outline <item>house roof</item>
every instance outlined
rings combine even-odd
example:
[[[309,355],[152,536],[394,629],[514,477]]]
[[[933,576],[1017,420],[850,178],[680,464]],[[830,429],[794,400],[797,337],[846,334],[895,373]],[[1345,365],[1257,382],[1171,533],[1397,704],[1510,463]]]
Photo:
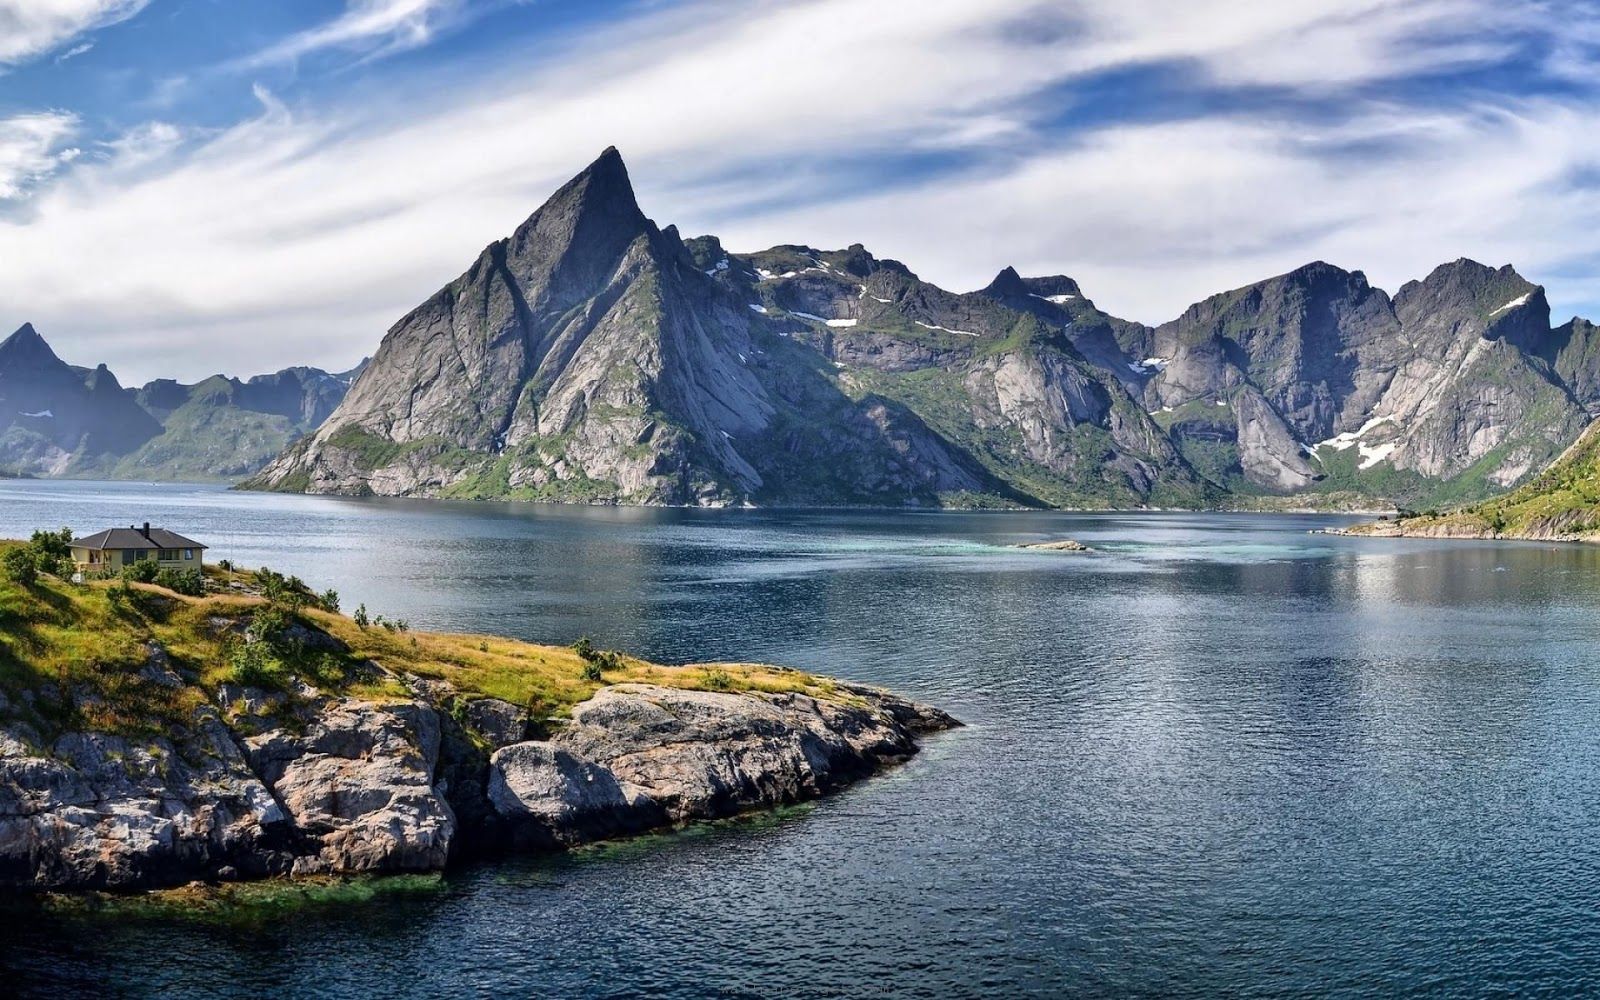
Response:
[[[95,550],[158,549],[176,549],[185,548],[206,549],[204,545],[173,532],[160,528],[149,528],[147,536],[142,529],[129,527],[108,529],[83,538],[73,539],[71,547]]]

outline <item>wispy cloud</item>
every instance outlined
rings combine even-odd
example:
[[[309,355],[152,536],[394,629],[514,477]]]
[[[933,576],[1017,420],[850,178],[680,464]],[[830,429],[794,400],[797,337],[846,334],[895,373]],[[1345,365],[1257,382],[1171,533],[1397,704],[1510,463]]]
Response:
[[[0,0],[0,64],[16,64],[51,51],[84,33],[126,20],[143,10],[150,0]]]
[[[1545,10],[1545,28],[1488,0],[1160,3],[1155,0],[1086,0],[1070,7],[1037,1],[813,2],[671,7],[596,33],[537,63],[499,63],[468,83],[397,85],[388,104],[321,105],[259,93],[264,112],[208,138],[158,128],[71,170],[32,197],[26,219],[0,220],[0,300],[25,311],[74,358],[110,362],[129,378],[350,361],[371,350],[389,323],[449,279],[606,144],[623,149],[650,214],[747,249],[795,239],[829,246],[861,241],[952,287],[976,287],[1004,265],[1075,273],[1102,304],[1137,319],[1165,320],[1193,299],[1323,256],[1391,285],[1462,254],[1516,263],[1564,302],[1600,302],[1582,263],[1600,223],[1596,155],[1582,139],[1600,129],[1600,104],[1568,93],[1535,99],[1483,90],[1447,103],[1410,94],[1392,81],[1498,65],[1526,45],[1548,44],[1561,20]],[[1159,95],[1152,106],[1104,108],[1094,124],[1064,129],[1051,123],[1107,77],[1154,67],[1176,74],[1182,97],[1281,94],[1249,110],[1212,110]],[[299,52],[344,45],[382,47],[406,36],[404,9],[433,26],[444,5],[365,3],[294,43]],[[897,172],[891,165],[906,157],[932,157],[937,167]]]
[[[31,185],[78,157],[79,149],[64,146],[78,127],[77,116],[63,112],[45,112],[0,118],[0,202],[20,197]]]
[[[240,65],[247,67],[293,62],[310,54],[329,49],[342,49],[368,54],[386,54],[420,47],[429,43],[443,26],[457,19],[465,9],[465,0],[348,0],[345,12],[332,20],[284,39],[244,60]]]

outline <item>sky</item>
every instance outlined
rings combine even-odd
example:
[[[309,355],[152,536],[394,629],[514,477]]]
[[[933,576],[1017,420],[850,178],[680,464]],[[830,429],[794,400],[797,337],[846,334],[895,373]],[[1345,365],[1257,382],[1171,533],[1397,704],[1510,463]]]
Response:
[[[1557,323],[1576,313],[1600,320],[1600,0],[787,0],[272,0],[0,0],[0,334],[30,320],[69,363],[108,363],[124,382],[264,372],[299,363],[339,370],[370,354],[394,321],[458,274],[609,144],[622,150],[646,214],[687,234],[716,233],[734,251],[798,242],[829,249],[858,242],[955,291],[980,287],[1008,264],[1027,274],[1068,273],[1107,312],[1153,324],[1175,317],[1191,302],[1322,258],[1392,290],[1459,256],[1505,265],[1546,286]]]

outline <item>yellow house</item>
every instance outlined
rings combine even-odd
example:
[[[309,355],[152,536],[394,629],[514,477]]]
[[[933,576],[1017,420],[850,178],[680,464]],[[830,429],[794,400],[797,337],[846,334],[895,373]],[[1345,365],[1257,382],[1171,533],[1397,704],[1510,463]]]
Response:
[[[116,572],[136,562],[149,560],[158,562],[161,567],[202,569],[205,545],[162,528],[152,528],[148,521],[142,527],[112,528],[71,542],[70,547],[73,560],[78,570],[85,573]]]

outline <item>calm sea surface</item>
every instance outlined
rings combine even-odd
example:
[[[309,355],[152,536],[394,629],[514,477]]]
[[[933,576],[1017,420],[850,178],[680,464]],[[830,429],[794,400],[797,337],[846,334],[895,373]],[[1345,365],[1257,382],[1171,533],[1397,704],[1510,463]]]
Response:
[[[1348,539],[1307,533],[1339,518],[1300,516],[642,510],[285,497],[180,485],[0,482],[0,536],[61,524],[83,531],[150,520],[211,542],[211,557],[273,566],[418,627],[484,631],[564,643],[582,636],[661,660],[740,659],[784,663],[887,686],[955,712],[971,728],[932,739],[912,764],[805,809],[550,859],[523,859],[453,872],[429,890],[298,910],[241,925],[133,915],[85,920],[47,915],[0,924],[0,991],[190,996],[900,996],[1113,994],[1596,993],[1600,975],[1600,548]],[[1018,551],[1011,544],[1068,535],[1102,550],[1089,556]]]

